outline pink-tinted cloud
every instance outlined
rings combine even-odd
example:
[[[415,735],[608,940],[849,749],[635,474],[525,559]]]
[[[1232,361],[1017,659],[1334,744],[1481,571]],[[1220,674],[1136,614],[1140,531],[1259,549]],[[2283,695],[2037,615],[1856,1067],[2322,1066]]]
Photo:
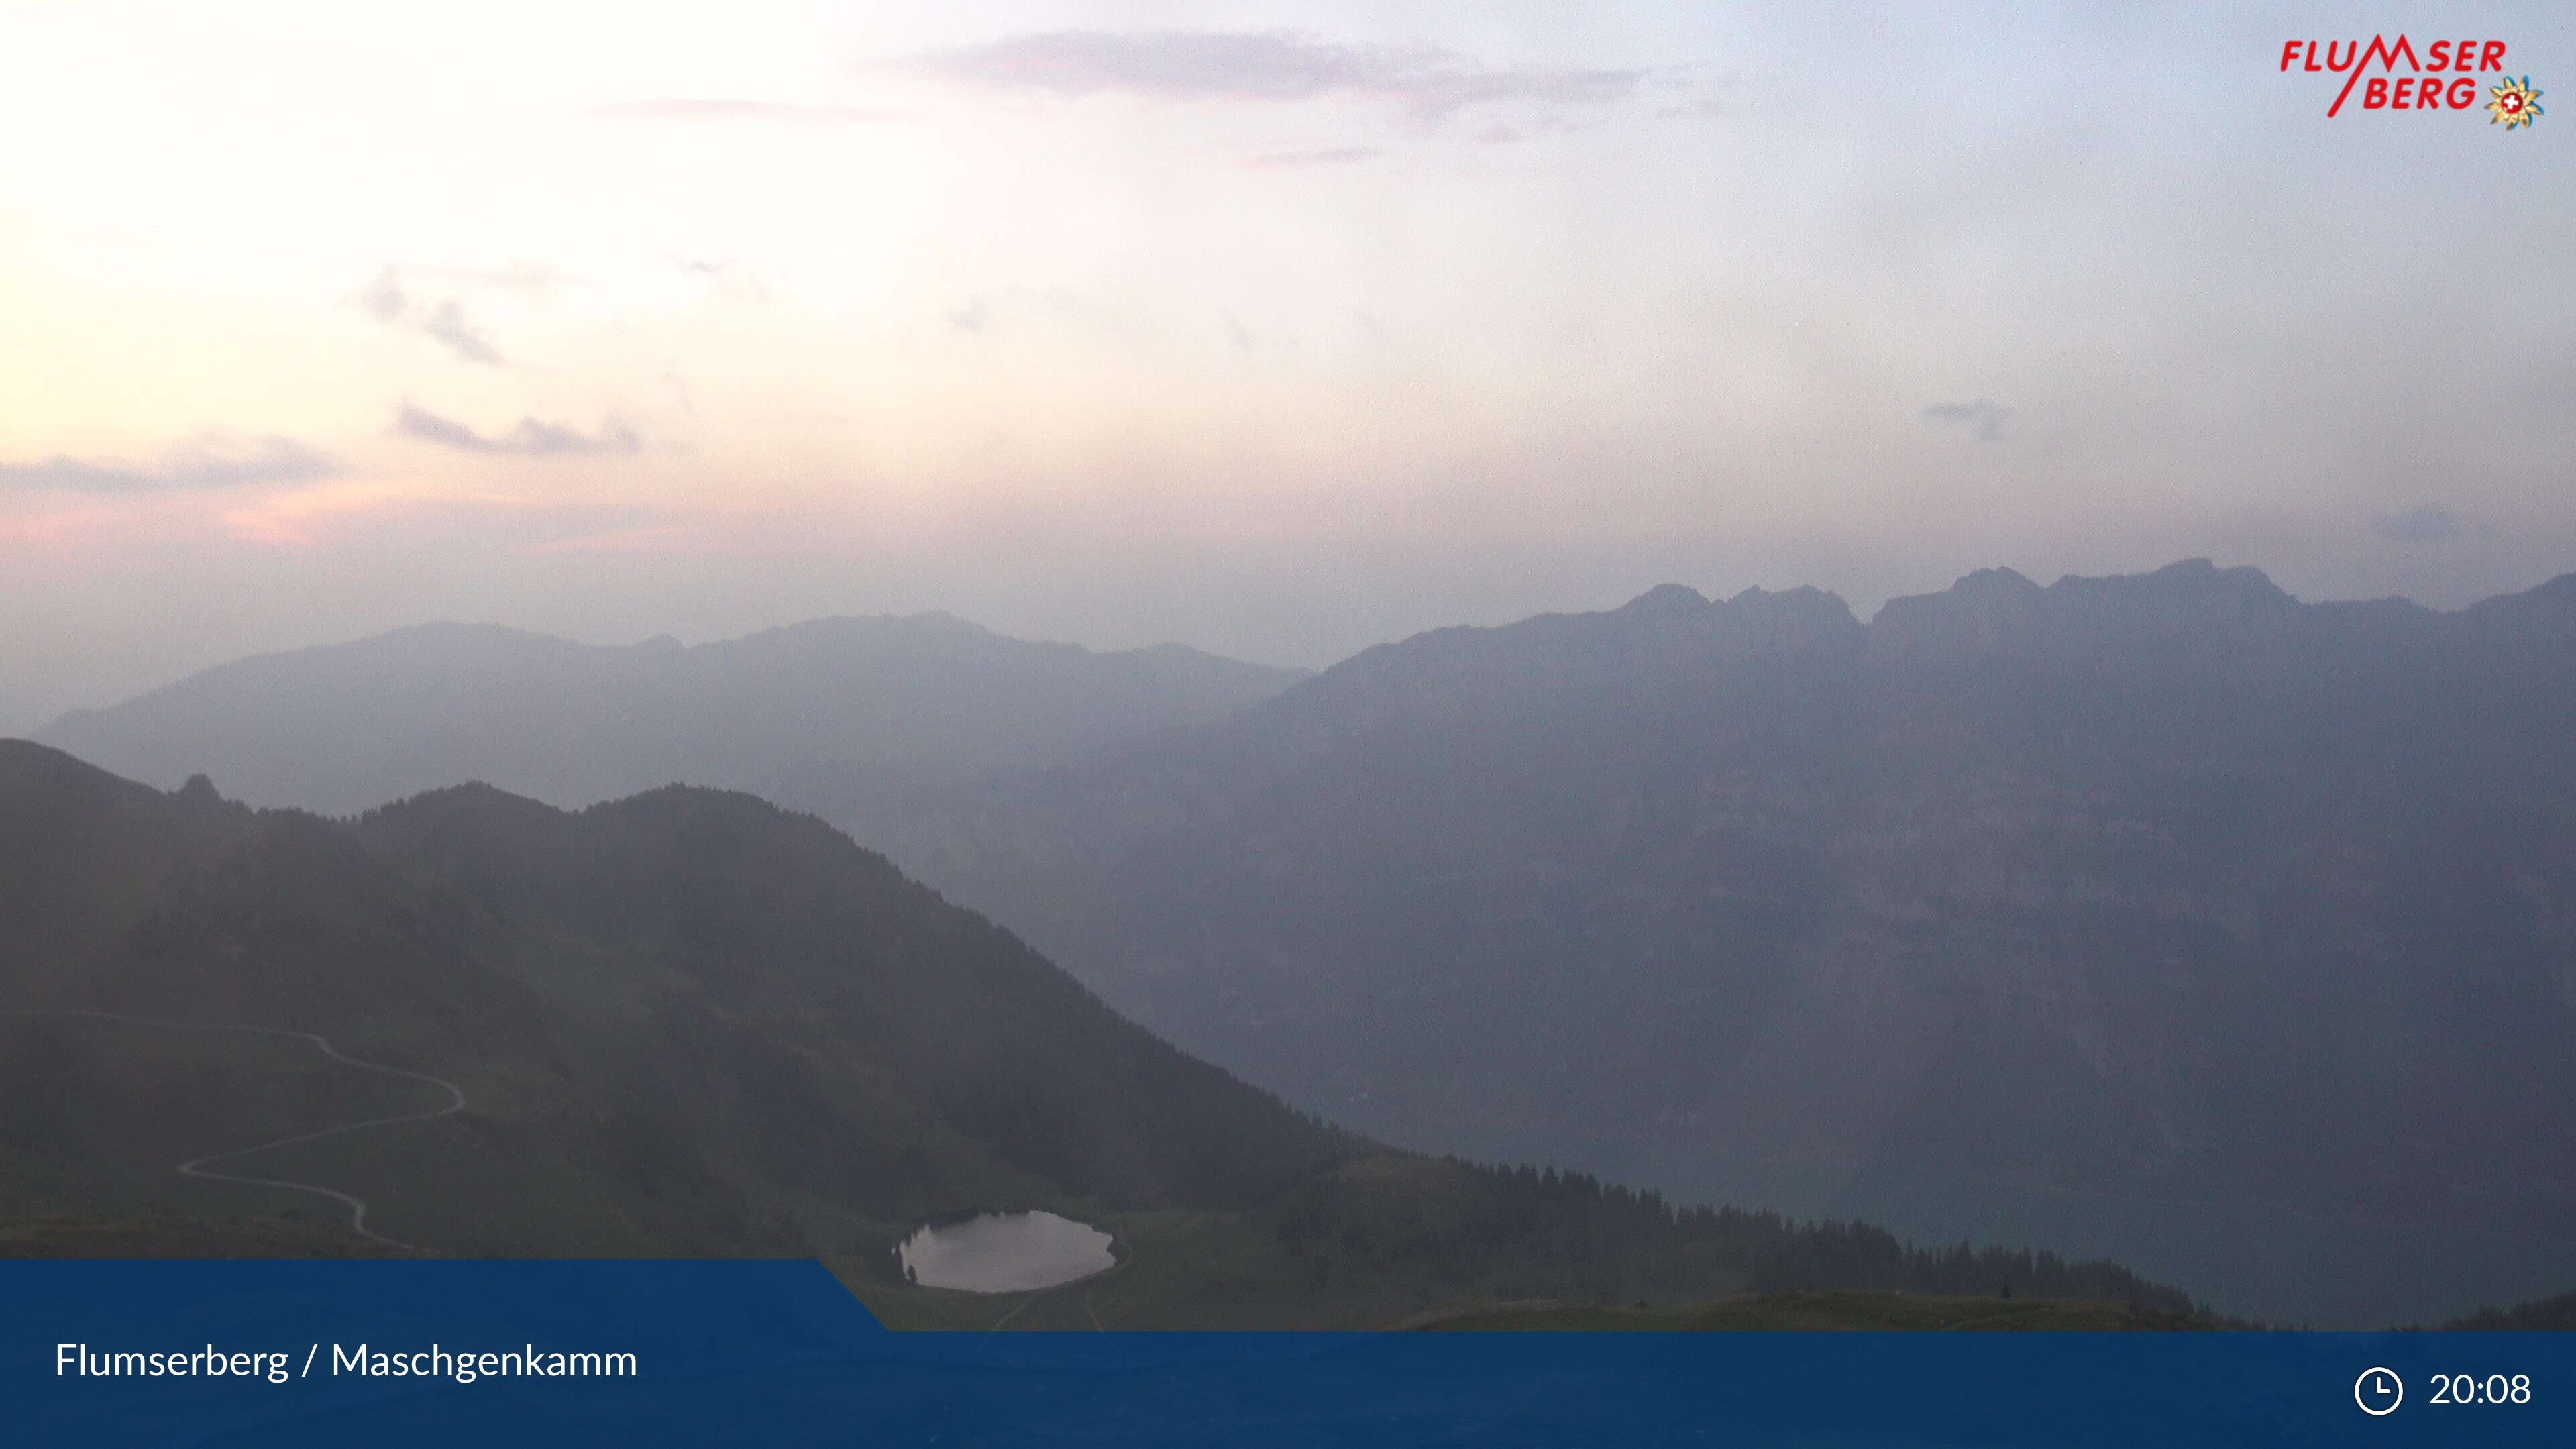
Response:
[[[699,98],[655,98],[602,106],[592,113],[605,118],[679,122],[762,122],[827,125],[892,123],[905,119],[902,112],[877,108],[772,102],[743,99]]]
[[[1108,31],[1069,30],[1017,36],[978,45],[933,51],[908,62],[917,72],[980,88],[1076,98],[1107,92],[1175,102],[1293,102],[1340,95],[1393,102],[1424,118],[1439,119],[1463,108],[1497,103],[1606,104],[1629,99],[1647,77],[1643,71],[1589,68],[1489,68],[1455,52],[1425,47],[1403,48],[1335,43],[1292,32]]]
[[[105,494],[161,493],[242,488],[277,483],[314,481],[337,475],[340,466],[323,453],[292,439],[276,436],[240,437],[213,431],[172,449],[157,460],[145,462],[115,458],[55,456],[21,463],[0,463],[0,489]]]
[[[585,432],[567,425],[524,416],[508,431],[486,436],[467,425],[406,403],[398,411],[394,431],[401,436],[455,450],[492,455],[537,456],[590,456],[633,453],[641,448],[641,440],[632,429],[611,418],[597,432]]]
[[[1265,153],[1248,158],[1244,164],[1252,169],[1298,169],[1363,163],[1382,154],[1380,148],[1351,146]]]

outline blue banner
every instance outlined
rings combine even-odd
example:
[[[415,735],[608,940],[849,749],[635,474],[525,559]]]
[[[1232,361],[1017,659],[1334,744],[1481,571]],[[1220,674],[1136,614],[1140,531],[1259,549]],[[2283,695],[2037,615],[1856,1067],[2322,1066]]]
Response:
[[[2561,1445],[2576,1443],[2576,1336],[2530,1334],[1245,1333],[955,1334],[886,1332],[817,1264],[791,1262],[38,1262],[0,1262],[0,1439],[12,1445],[707,1445],[1530,1445]]]

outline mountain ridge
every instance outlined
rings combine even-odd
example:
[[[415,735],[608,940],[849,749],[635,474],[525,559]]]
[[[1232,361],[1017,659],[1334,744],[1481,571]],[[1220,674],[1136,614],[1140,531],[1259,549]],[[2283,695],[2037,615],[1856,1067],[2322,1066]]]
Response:
[[[2260,1282],[2236,1307],[2264,1316],[2358,1323],[2431,1317],[2520,1286],[2495,1262],[2466,1267],[2460,1244],[2489,1232],[2576,1273],[2576,1245],[2536,1227],[2576,1179],[2576,1139],[2532,1113],[2575,1082],[2549,1042],[2576,1002],[2576,581],[2565,578],[2447,614],[2395,602],[2301,604],[2256,571],[2191,560],[2145,575],[2038,583],[1997,570],[1856,620],[1830,596],[1653,589],[1620,609],[1429,633],[1370,651],[1226,719],[1133,742],[1085,761],[900,799],[844,821],[917,874],[1011,923],[1122,1009],[1200,1053],[1389,1140],[1569,1161],[1677,1190],[1855,1212],[1935,1235],[2006,1212],[2198,1283]],[[2293,1222],[2332,1217],[2349,1297],[2314,1299],[2283,1275]],[[2404,1288],[2367,1263],[2393,1253],[2479,1282],[2454,1300],[2429,1275]],[[2402,1153],[2351,1125],[2376,1119]],[[2445,1110],[2491,1124],[2453,1132]]]
[[[495,624],[420,624],[351,642],[251,657],[192,675],[114,706],[65,714],[34,736],[109,768],[165,787],[200,772],[253,802],[343,814],[458,780],[481,777],[555,804],[579,805],[677,781],[821,800],[855,800],[887,788],[1051,762],[1133,735],[1222,715],[1304,677],[1172,645],[1113,652],[1009,639],[949,614],[816,619],[692,647],[664,637],[632,646],[591,646]]]

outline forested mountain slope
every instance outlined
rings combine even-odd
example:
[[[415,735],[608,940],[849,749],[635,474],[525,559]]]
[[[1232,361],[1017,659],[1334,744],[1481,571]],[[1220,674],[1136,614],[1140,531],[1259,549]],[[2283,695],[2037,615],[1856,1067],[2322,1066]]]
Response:
[[[2528,1294],[2534,1254],[2566,1253],[2576,1185],[2576,707],[2576,576],[2447,615],[2402,602],[2302,605],[2255,571],[2188,562],[2142,576],[2036,583],[1998,569],[1860,621],[1812,589],[1712,601],[1666,586],[1617,611],[1436,632],[1368,652],[1232,719],[1139,742],[1110,758],[922,796],[845,822],[926,879],[1007,922],[1138,1020],[1293,1100],[1399,1142],[1578,1164],[1677,1193],[1865,1214],[1923,1234],[2011,1230],[2140,1259],[2276,1317],[2390,1322]],[[2315,1282],[2352,1284],[2359,1297],[2304,1296]]]

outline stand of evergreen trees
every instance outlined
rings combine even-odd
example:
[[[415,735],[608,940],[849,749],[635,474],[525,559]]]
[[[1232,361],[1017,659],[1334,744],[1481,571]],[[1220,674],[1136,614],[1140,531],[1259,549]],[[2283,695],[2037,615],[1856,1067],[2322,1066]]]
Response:
[[[1293,1253],[1434,1265],[1437,1276],[1461,1289],[1502,1299],[1579,1297],[1675,1301],[1745,1292],[1864,1291],[2112,1300],[2186,1315],[2196,1311],[2188,1295],[2109,1262],[2070,1262],[2054,1254],[1961,1244],[1938,1249],[1913,1246],[1885,1230],[1860,1223],[1795,1221],[1775,1212],[1671,1204],[1657,1192],[1604,1183],[1590,1174],[1528,1167],[1485,1167],[1448,1159],[1403,1159],[1400,1171],[1375,1158],[1363,1168],[1320,1175],[1288,1195],[1274,1225],[1279,1241]]]

